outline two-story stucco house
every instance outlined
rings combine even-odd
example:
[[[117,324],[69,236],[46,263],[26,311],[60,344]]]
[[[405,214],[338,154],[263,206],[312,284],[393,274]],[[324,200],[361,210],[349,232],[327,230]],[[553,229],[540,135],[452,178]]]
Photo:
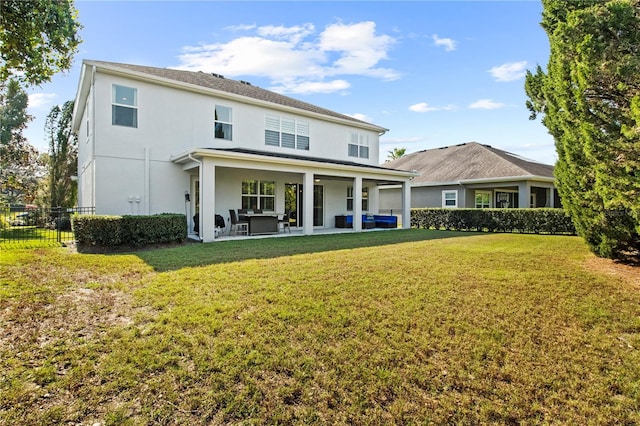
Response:
[[[403,225],[409,227],[410,181],[414,172],[379,167],[379,138],[387,129],[254,86],[247,82],[232,80],[216,74],[86,60],[82,67],[72,124],[78,139],[78,206],[94,206],[97,214],[129,214],[186,213],[191,231],[196,225],[204,242],[215,240],[215,215],[219,213],[228,223],[231,210],[246,208],[291,213],[292,224],[309,235],[319,228],[333,228],[335,215],[353,215],[354,231],[362,230],[362,213],[378,213],[378,185],[399,185],[402,189]],[[197,212],[199,223],[195,225],[191,219]]]

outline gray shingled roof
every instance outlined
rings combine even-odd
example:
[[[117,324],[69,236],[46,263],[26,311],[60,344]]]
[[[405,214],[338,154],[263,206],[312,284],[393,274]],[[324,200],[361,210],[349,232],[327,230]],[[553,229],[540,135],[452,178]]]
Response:
[[[470,142],[458,145],[421,151],[406,155],[398,159],[384,163],[383,166],[396,169],[411,170],[417,171],[420,175],[413,179],[413,184],[447,182],[455,182],[463,180],[485,179],[511,177],[533,176],[553,178],[553,166],[525,159],[517,155],[475,142]]]
[[[110,62],[89,60],[88,63],[127,70],[194,85],[268,102],[275,104],[298,109],[327,116],[346,120],[379,128],[379,131],[386,131],[387,129],[367,122],[292,98],[252,85],[247,82],[229,79],[217,74],[144,66]]]

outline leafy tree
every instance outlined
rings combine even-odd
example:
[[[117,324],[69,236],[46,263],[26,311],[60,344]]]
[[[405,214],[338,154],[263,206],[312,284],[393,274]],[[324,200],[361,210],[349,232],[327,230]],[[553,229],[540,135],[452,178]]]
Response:
[[[390,161],[398,159],[404,156],[406,152],[406,148],[395,148],[391,151],[388,151],[388,154],[387,161]]]
[[[22,133],[32,117],[27,114],[28,97],[17,81],[11,80],[6,84],[0,84],[0,197],[6,202],[15,203],[32,201],[38,184],[38,180],[42,175],[42,163],[38,151],[28,143]]]
[[[532,119],[543,113],[542,122],[554,138],[558,155],[555,173],[559,192],[565,208],[571,216],[579,234],[583,236],[594,252],[603,257],[630,259],[640,254],[640,0],[618,0],[595,2],[591,0],[543,0],[543,17],[541,25],[547,33],[550,41],[550,56],[546,73],[539,66],[534,74],[528,71],[525,86],[529,99],[527,103]]]
[[[74,101],[66,101],[62,107],[55,105],[47,116],[45,127],[49,141],[48,176],[48,200],[51,207],[71,207],[75,205],[77,192],[77,187],[71,176],[77,175],[77,137],[73,134],[71,125]]]
[[[6,81],[10,78],[16,78],[29,85],[37,85],[49,81],[56,72],[67,70],[71,68],[73,56],[77,51],[78,46],[81,41],[77,34],[81,27],[77,19],[77,11],[70,0],[0,0],[0,81]]]

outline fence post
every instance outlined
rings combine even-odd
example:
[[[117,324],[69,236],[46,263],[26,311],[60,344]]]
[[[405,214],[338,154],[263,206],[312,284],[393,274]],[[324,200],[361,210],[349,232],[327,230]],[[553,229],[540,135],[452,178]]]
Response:
[[[55,208],[55,212],[56,218],[54,223],[56,227],[57,233],[57,242],[61,244],[61,210],[63,209],[59,206]]]

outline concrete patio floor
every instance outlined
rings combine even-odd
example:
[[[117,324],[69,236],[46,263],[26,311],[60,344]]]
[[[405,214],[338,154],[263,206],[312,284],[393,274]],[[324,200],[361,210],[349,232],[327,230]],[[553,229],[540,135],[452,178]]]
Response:
[[[251,239],[272,238],[304,236],[303,229],[294,227],[290,228],[291,232],[287,230],[278,232],[277,234],[243,235],[230,235],[229,225],[223,232],[213,242]],[[342,234],[354,233],[357,232],[350,228],[318,228],[314,230],[313,235]],[[374,228],[372,229],[363,229],[361,232],[391,231],[403,228]],[[194,240],[199,240],[198,234],[190,233],[187,237]]]

